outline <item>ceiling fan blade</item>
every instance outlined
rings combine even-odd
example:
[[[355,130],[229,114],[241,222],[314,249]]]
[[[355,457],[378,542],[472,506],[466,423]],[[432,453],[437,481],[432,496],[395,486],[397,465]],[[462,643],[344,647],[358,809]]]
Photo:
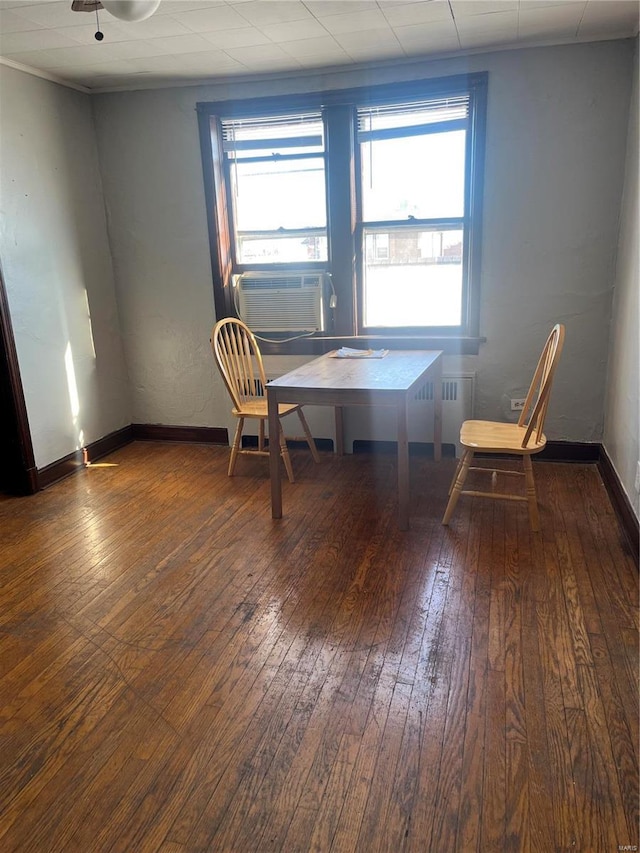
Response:
[[[97,9],[102,9],[104,8],[100,0],[73,0],[71,5],[72,11],[79,12],[93,12]]]

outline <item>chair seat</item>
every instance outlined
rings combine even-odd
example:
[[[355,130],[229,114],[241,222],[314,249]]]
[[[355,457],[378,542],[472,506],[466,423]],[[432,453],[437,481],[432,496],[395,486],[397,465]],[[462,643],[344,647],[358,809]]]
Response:
[[[266,396],[243,401],[242,408],[232,408],[233,415],[237,417],[266,419],[268,415],[267,400]],[[278,413],[280,417],[287,415],[296,411],[300,408],[299,404],[278,403]]]
[[[526,431],[526,427],[517,424],[475,420],[469,420],[462,424],[460,435],[460,442],[464,447],[474,451],[484,452],[509,453],[521,455],[528,455],[536,453],[543,449],[546,444],[546,438],[543,433],[536,442],[534,433],[530,436],[528,447],[521,447]]]

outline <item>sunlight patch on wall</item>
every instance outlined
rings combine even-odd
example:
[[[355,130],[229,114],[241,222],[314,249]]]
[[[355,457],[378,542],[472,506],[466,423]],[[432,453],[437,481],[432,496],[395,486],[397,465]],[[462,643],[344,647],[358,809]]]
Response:
[[[71,344],[68,341],[64,358],[71,414],[73,426],[76,436],[76,449],[84,448],[85,439],[84,434],[79,422],[80,408],[80,404]]]
[[[92,322],[89,300],[88,293],[85,287],[84,294],[85,304],[89,327],[89,335],[91,344],[92,354],[95,361],[96,358],[95,342],[94,338]]]
[[[80,410],[80,406],[76,379],[71,346],[69,341],[66,348],[64,357],[70,403],[71,413],[75,423],[77,420]]]

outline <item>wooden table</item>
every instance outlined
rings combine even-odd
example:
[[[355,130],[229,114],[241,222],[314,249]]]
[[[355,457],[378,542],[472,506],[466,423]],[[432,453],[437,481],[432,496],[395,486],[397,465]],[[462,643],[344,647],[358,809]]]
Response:
[[[437,462],[441,459],[442,351],[403,351],[391,350],[383,359],[337,358],[330,353],[311,361],[268,383],[267,390],[270,436],[278,436],[278,404],[282,402],[334,406],[336,417],[336,452],[342,454],[344,450],[342,407],[356,405],[381,406],[394,406],[397,412],[398,492],[400,529],[409,529],[409,463],[407,418],[409,402],[427,381],[432,381],[434,388],[434,455]],[[282,497],[279,443],[269,440],[272,518],[282,518]]]

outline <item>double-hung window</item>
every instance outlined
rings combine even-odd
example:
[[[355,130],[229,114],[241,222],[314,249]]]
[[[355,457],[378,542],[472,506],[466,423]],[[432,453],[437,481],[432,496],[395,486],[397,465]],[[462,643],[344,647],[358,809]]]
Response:
[[[439,328],[461,329],[469,260],[465,257],[467,222],[465,215],[465,181],[469,95],[357,108],[357,135],[360,167],[359,176],[361,267],[361,325],[364,330]]]
[[[320,110],[305,113],[226,119],[221,121],[226,179],[230,201],[228,213],[231,220],[232,246],[235,269],[240,270],[253,266],[270,267],[275,264],[298,264],[310,261],[328,262],[323,122]]]
[[[198,105],[217,316],[235,313],[234,284],[241,274],[263,270],[281,277],[301,271],[327,272],[323,330],[314,336],[333,340],[304,343],[310,353],[342,341],[357,345],[357,338],[387,340],[389,346],[422,347],[452,341],[449,350],[472,352],[479,338],[481,219],[487,74],[470,75],[300,95]]]

